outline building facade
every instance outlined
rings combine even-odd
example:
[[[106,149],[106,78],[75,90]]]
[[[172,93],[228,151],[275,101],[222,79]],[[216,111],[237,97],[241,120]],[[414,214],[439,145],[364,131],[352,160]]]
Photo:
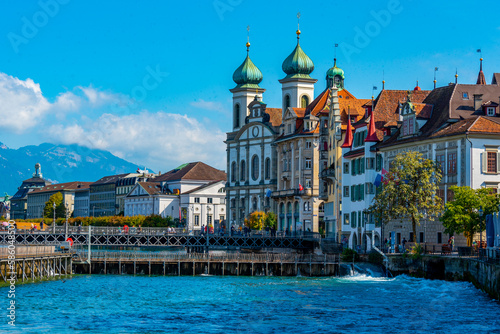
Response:
[[[22,185],[18,189],[18,190],[11,199],[11,219],[27,219],[28,217],[27,210],[28,212],[27,194],[37,189],[42,188],[46,186],[51,184],[51,182],[44,179],[41,170],[41,166],[38,162],[35,165],[35,172],[32,178],[23,181]]]

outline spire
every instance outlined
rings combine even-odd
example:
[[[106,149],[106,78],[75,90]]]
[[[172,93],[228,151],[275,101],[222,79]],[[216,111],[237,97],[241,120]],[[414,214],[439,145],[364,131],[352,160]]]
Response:
[[[486,85],[485,77],[483,72],[482,67],[483,58],[480,58],[480,70],[478,76],[478,78],[476,84],[481,85]]]
[[[348,122],[347,126],[345,139],[343,145],[340,147],[345,148],[351,148],[352,146],[353,141],[352,128],[350,118],[350,108],[348,108]]]
[[[416,88],[415,86],[414,91],[420,91],[421,89],[419,86],[418,81],[417,79],[416,84]]]
[[[436,82],[437,84],[436,76],[436,72],[438,71],[438,67],[435,67],[434,72],[434,82],[433,80],[434,85],[434,89],[436,89]]]
[[[455,84],[459,83],[458,82],[458,72],[456,68],[455,80]]]
[[[383,80],[382,83],[382,90],[385,90],[385,80]]]
[[[260,88],[258,85],[263,79],[262,73],[252,61],[249,56],[249,50],[250,46],[249,37],[249,31],[251,27],[247,26],[247,41],[246,45],[247,51],[247,55],[243,63],[237,68],[233,74],[233,81],[237,84],[237,88],[249,88],[256,89],[257,92]]]
[[[282,70],[287,74],[286,78],[297,78],[312,79],[309,75],[314,69],[314,65],[311,59],[305,54],[300,45],[299,41],[301,32],[299,28],[300,26],[298,22],[298,28],[296,32],[297,36],[297,43],[296,47],[293,51],[284,61],[282,65]],[[297,15],[298,20],[300,21],[300,11]]]
[[[376,133],[375,122],[374,111],[372,111],[368,128],[368,132],[367,136],[364,141],[367,142],[377,142],[379,141]]]

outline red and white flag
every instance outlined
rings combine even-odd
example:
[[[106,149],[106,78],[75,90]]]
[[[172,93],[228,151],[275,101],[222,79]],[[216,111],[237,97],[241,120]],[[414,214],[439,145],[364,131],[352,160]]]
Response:
[[[299,191],[303,191],[304,190],[303,186],[299,183]]]

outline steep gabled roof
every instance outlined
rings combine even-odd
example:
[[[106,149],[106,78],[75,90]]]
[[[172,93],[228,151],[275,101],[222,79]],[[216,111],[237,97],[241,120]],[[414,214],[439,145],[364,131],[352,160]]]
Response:
[[[184,180],[194,180],[207,181],[226,180],[227,177],[225,172],[214,168],[202,162],[193,162],[186,165],[180,166],[183,168],[177,168],[172,170],[153,179],[152,181],[155,182],[177,181]]]
[[[120,174],[108,176],[106,176],[91,184],[91,186],[106,184],[110,184],[114,183],[121,178],[125,177],[131,173],[126,173],[124,174]]]
[[[450,125],[445,128],[438,131],[431,135],[430,137],[433,138],[449,136],[458,135],[467,133],[474,134],[500,134],[500,119],[495,117],[477,116],[472,117]]]

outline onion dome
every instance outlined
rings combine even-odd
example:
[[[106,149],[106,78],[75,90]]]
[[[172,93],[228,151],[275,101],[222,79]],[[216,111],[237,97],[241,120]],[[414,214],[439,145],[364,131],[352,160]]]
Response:
[[[413,90],[416,91],[420,91],[421,89],[418,84],[418,80],[416,86]]]
[[[336,75],[338,75],[342,77],[342,79],[345,79],[344,71],[336,66],[336,58],[334,58],[334,66],[330,68],[327,72],[326,77],[327,75],[327,79],[329,78],[333,79]]]
[[[305,78],[310,79],[312,78],[308,75],[314,71],[314,65],[312,61],[304,52],[300,46],[299,40],[301,32],[297,29],[297,46],[293,51],[284,61],[282,65],[282,70],[287,74],[286,78]]]
[[[237,68],[233,74],[233,81],[237,84],[237,88],[261,88],[257,85],[262,81],[263,77],[262,73],[252,61],[249,56],[249,50],[250,44],[248,41],[246,45],[247,47],[247,56],[243,63]]]

